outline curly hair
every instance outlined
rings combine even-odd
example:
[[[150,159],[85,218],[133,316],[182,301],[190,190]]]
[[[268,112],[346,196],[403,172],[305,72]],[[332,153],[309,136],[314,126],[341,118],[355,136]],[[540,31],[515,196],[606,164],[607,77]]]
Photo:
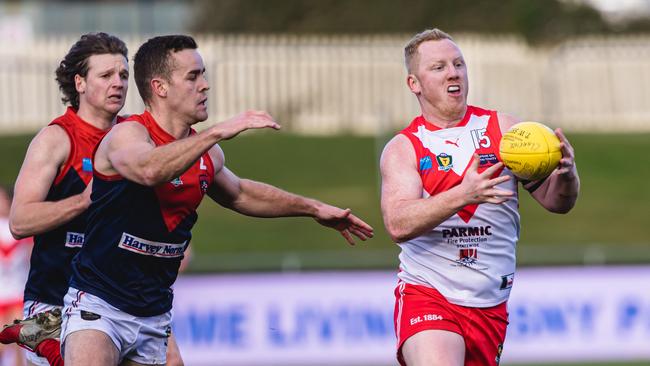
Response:
[[[159,77],[169,81],[173,70],[173,61],[170,57],[172,53],[178,52],[187,49],[197,49],[197,45],[195,41],[192,37],[184,35],[167,35],[152,38],[140,46],[134,57],[134,76],[137,88],[142,99],[145,104],[149,104],[152,94],[150,87],[150,83],[153,78]]]
[[[59,65],[56,71],[56,80],[63,95],[62,99],[63,105],[68,103],[75,109],[79,109],[79,94],[76,89],[75,82],[75,74],[85,78],[89,69],[88,60],[92,55],[111,54],[120,54],[128,59],[128,50],[125,43],[117,37],[102,32],[85,34],[74,44]]]

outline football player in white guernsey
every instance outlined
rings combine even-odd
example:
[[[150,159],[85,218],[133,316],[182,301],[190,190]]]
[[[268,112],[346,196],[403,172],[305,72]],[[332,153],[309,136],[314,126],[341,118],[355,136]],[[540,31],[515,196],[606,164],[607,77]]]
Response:
[[[514,278],[515,247],[519,234],[519,218],[517,198],[517,178],[503,166],[498,151],[501,134],[520,121],[512,116],[468,105],[468,80],[466,64],[460,49],[449,35],[438,29],[430,29],[416,35],[405,46],[405,62],[408,74],[407,85],[419,102],[422,114],[386,144],[380,164],[382,179],[381,207],[385,226],[392,239],[401,247],[399,281],[396,291],[395,326],[398,341],[397,358],[402,365],[498,365],[507,326],[506,304]],[[556,213],[565,213],[572,209],[577,199],[580,183],[574,160],[574,151],[561,130],[554,131],[561,141],[562,157],[558,166],[549,177],[535,182],[521,181],[524,188],[547,210]]]
[[[0,283],[3,283],[0,287],[0,324],[10,324],[14,319],[22,317],[23,301],[23,291],[29,269],[29,260],[33,243],[31,237],[19,240],[13,238],[10,232],[8,219],[12,197],[10,188],[0,185]],[[13,358],[15,365],[25,365],[25,357],[17,345],[0,346],[0,365],[7,364]]]

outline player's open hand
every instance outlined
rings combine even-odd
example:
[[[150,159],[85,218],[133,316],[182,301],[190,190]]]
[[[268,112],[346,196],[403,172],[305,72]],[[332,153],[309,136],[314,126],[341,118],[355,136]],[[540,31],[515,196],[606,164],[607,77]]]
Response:
[[[561,142],[560,146],[562,154],[562,157],[559,162],[557,168],[557,174],[565,178],[572,179],[575,175],[575,169],[574,150],[572,146],[560,128],[557,128],[554,132]]]
[[[507,175],[491,178],[499,169],[503,168],[503,162],[496,163],[479,174],[478,170],[480,157],[475,153],[471,161],[464,178],[459,187],[464,190],[467,204],[492,203],[499,204],[504,202],[514,196],[514,192],[498,188],[496,186],[512,178]]]
[[[323,204],[319,209],[314,219],[321,225],[332,228],[340,232],[347,242],[351,245],[355,244],[354,236],[364,241],[374,236],[374,231],[372,227],[362,220],[352,214],[350,209],[342,209],[325,204]]]
[[[219,123],[212,127],[219,135],[221,140],[227,140],[233,138],[242,132],[251,129],[256,129],[271,128],[276,130],[280,130],[280,126],[266,111],[248,110],[220,123]]]

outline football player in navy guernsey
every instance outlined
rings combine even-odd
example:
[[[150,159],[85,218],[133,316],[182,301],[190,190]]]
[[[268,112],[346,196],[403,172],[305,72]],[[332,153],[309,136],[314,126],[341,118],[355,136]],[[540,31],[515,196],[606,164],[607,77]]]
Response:
[[[24,319],[4,328],[0,335],[0,343],[16,343],[35,352],[26,352],[26,358],[30,365],[63,365],[58,338],[60,333],[60,310],[69,285],[72,259],[83,245],[86,226],[86,210],[90,203],[92,171],[92,154],[98,142],[114,124],[124,119],[117,115],[124,105],[127,92],[129,74],[126,45],[117,37],[104,33],[90,33],[81,36],[60,63],[56,71],[56,79],[63,96],[62,101],[69,106],[65,113],[55,119],[32,140],[16,183],[16,193],[12,206],[10,223],[12,233],[17,239],[34,235],[35,246],[31,258],[29,277],[25,289]],[[184,363],[172,335],[167,350],[167,366],[180,366]]]
[[[124,105],[127,92],[129,72],[126,45],[117,37],[104,33],[90,33],[84,35],[73,45],[56,70],[56,79],[63,96],[62,101],[70,105],[64,114],[56,118],[39,132],[31,142],[16,182],[10,217],[10,230],[15,238],[34,236],[34,241],[29,274],[24,293],[24,318],[33,318],[36,314],[62,308],[71,272],[70,262],[84,244],[84,234],[86,223],[86,210],[90,203],[90,182],[92,178],[92,153],[98,142],[117,121],[119,112]],[[27,352],[29,364],[48,365],[48,361],[41,356],[54,355],[60,359],[58,341],[50,339],[31,345],[37,354]],[[2,333],[2,342],[16,342],[27,347],[19,338],[22,324],[16,324]],[[28,321],[26,330],[33,328]],[[45,339],[39,336],[30,338]],[[46,316],[38,319],[50,319]]]
[[[233,138],[247,129],[281,128],[272,117],[261,111],[248,111],[196,133],[191,126],[208,118],[207,103],[208,83],[205,76],[205,67],[194,40],[190,36],[173,35],[152,38],[143,44],[134,56],[134,73],[138,90],[146,106],[144,113],[132,116],[112,129],[99,144],[94,157],[94,183],[84,246],[73,261],[71,282],[65,301],[62,335],[65,364],[69,366],[94,365],[160,365],[165,363],[166,340],[171,322],[172,289],[181,260],[191,238],[191,230],[197,219],[196,209],[205,194],[220,205],[245,215],[258,217],[311,216],[320,224],[338,230],[351,245],[355,236],[363,241],[373,236],[373,229],[350,211],[287,192],[270,185],[238,177],[224,165],[224,155],[217,142]]]

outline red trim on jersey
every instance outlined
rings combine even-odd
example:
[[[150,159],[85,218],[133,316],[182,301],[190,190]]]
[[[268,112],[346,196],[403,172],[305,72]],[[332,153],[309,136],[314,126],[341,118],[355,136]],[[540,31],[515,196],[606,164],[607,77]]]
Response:
[[[417,125],[423,125],[428,131],[436,131],[444,129],[426,120],[422,114],[414,119],[409,127],[415,126],[415,130],[411,131],[413,132],[417,131]],[[487,113],[480,113],[483,112],[490,112],[479,108],[478,107],[468,106],[466,111],[463,117],[459,123],[452,127],[462,127],[468,124],[471,114],[478,115],[483,115]]]
[[[5,258],[10,257],[13,253],[19,246],[26,245],[33,245],[33,241],[32,237],[18,240],[13,239],[11,243],[4,243],[0,244],[0,257]]]
[[[453,170],[442,172],[435,169],[436,155],[422,144],[422,142],[415,135],[421,126],[432,132],[442,130],[442,128],[436,126],[420,115],[413,120],[407,127],[400,132],[410,140],[415,152],[416,163],[421,177],[423,186],[429,195],[433,196],[437,194],[448,190],[460,184],[471,163],[466,166],[461,175],[456,174]],[[500,162],[501,159],[497,149],[502,135],[496,111],[488,110],[473,106],[468,106],[465,114],[462,120],[452,128],[464,127],[468,124],[472,115],[477,116],[483,116],[488,115],[489,119],[486,128],[486,134],[490,136],[492,144],[489,148],[480,148],[475,150],[476,154],[486,153],[493,153]],[[479,205],[474,204],[463,207],[457,214],[463,221],[468,222],[472,218]],[[420,161],[427,156],[433,165],[431,168],[420,170]],[[489,165],[478,167],[479,174],[490,166]],[[492,178],[499,176],[503,169],[499,169]],[[444,141],[446,143],[457,146],[456,141]]]
[[[124,179],[120,174],[109,175],[105,175],[99,172],[95,169],[93,167],[93,174],[105,181],[116,181]],[[93,157],[93,162],[94,160],[94,155]]]
[[[52,122],[50,125],[56,125],[62,128],[68,138],[70,146],[70,150],[67,158],[62,168],[59,173],[54,180],[53,185],[58,185],[63,179],[71,167],[75,154],[76,147],[72,136],[68,129],[59,123]]]
[[[70,142],[70,151],[67,159],[59,173],[55,179],[52,185],[58,185],[66,175],[70,168],[74,168],[78,173],[83,182],[87,185],[92,178],[92,174],[82,174],[83,171],[82,158],[88,158],[92,159],[94,149],[108,131],[100,129],[87,122],[80,118],[72,107],[68,107],[65,113],[51,122],[49,126],[56,125],[62,128],[68,137]],[[90,156],[82,156],[87,153]]]
[[[98,148],[101,142],[106,136],[106,133],[97,143],[93,150],[92,154],[93,168],[93,175],[97,175],[100,178],[105,181],[116,181],[124,179],[120,174],[105,175],[96,170],[94,165],[95,157]],[[117,116],[116,120],[116,124],[123,122],[128,120],[128,117]]]
[[[0,302],[0,314],[4,315],[5,314],[12,312],[19,309],[19,313],[22,313],[23,303],[22,295],[21,294],[20,298],[3,302]]]
[[[200,158],[178,177],[170,182],[164,183],[153,188],[159,202],[162,215],[169,232],[173,231],[187,216],[195,212],[207,192],[207,188],[214,182],[214,166],[209,153],[205,152]],[[147,129],[152,140],[158,147],[178,140],[162,128],[147,110],[143,114],[130,116],[126,121],[134,121],[140,123]],[[196,133],[192,128],[189,132],[191,136]]]

